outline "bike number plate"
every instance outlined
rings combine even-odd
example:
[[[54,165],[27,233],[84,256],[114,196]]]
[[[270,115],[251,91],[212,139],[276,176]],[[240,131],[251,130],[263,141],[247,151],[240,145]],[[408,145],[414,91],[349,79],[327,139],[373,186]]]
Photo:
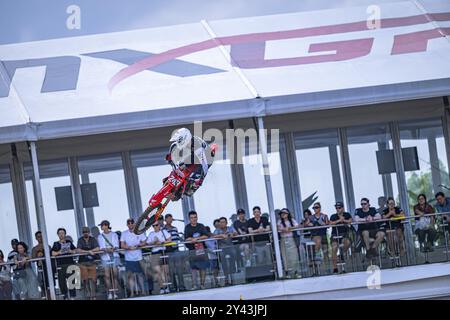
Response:
[[[182,182],[176,178],[172,176],[170,177],[168,178],[170,179],[168,179],[171,184],[175,186],[177,186]]]

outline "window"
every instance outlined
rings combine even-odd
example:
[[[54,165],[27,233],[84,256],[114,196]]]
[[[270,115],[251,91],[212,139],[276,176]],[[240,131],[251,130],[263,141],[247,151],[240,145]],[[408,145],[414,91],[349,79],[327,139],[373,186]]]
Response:
[[[259,205],[263,213],[269,211],[266,190],[265,180],[262,162],[262,156],[254,154],[255,155],[247,155],[243,157],[243,165],[246,185],[248,201],[250,209],[251,210],[253,206]],[[286,203],[279,151],[268,154],[268,158],[274,205],[274,209],[280,209],[286,207]],[[249,217],[252,217],[251,212]]]
[[[218,218],[223,216],[229,218],[236,212],[236,208],[233,189],[230,160],[216,160],[209,170],[206,178],[202,185],[194,195],[195,210],[197,211],[199,222],[210,227],[212,232],[214,231],[213,221]]]
[[[419,170],[409,171],[405,172],[409,198],[409,205],[412,206],[417,203],[417,194],[424,193],[433,204],[434,194],[439,191],[447,191],[439,185],[450,186],[449,176],[442,125],[440,119],[431,119],[429,120],[403,122],[399,124],[402,148],[413,147],[417,147],[417,151]],[[412,159],[404,159],[404,161],[409,161]]]
[[[80,158],[78,162],[80,175],[80,180],[82,184],[89,183],[96,183],[99,207],[85,208],[87,222],[89,226],[97,225],[103,220],[109,220],[114,231],[121,231],[126,230],[126,221],[130,216],[129,212],[124,173],[122,165],[122,159],[120,154],[114,155],[107,155],[92,157]]]
[[[67,235],[72,237],[75,242],[77,239],[77,232],[74,209],[58,211],[57,207],[55,191],[56,187],[70,186],[70,180],[67,160],[57,160],[55,161],[41,161],[39,164],[39,170],[45,220],[50,246],[52,242],[57,240],[56,230],[61,227],[66,228]],[[24,169],[26,184],[26,188],[31,227],[33,235],[38,229],[37,218],[33,185],[33,173],[31,164],[25,164]]]
[[[335,212],[334,205],[336,201],[345,201],[342,175],[340,171],[340,152],[338,144],[337,131],[333,130],[328,130],[324,131],[319,131],[303,133],[298,133],[294,134],[297,162],[301,191],[301,197],[304,210],[308,208],[312,210],[311,208],[314,202],[321,202],[322,212],[329,216]]]
[[[392,146],[391,137],[387,125],[382,124],[367,126],[355,127],[347,129],[348,145],[353,185],[355,200],[355,208],[360,208],[360,199],[364,197],[369,198],[371,206],[378,209],[382,203],[382,197],[393,197],[399,203],[396,173],[392,173],[380,174],[377,158],[377,151],[384,150],[392,150]]]

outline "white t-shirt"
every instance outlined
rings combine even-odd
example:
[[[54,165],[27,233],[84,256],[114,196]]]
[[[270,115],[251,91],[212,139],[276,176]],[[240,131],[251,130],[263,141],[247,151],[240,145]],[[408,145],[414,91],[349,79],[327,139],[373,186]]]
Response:
[[[296,220],[294,219],[292,219],[293,224],[292,226],[288,219],[287,221],[286,219],[285,224],[288,229],[289,228],[294,227],[298,227],[298,224]],[[286,233],[282,232],[280,234],[282,238],[289,237],[293,237],[293,232]],[[283,224],[282,224],[281,220],[276,224],[282,228],[284,228]]]
[[[141,242],[142,241],[146,241],[146,237],[145,234],[137,235],[133,232],[127,230],[122,232],[120,240],[121,242],[125,242],[128,246],[138,246]],[[125,261],[138,261],[142,260],[142,251],[141,249],[137,249],[135,250],[128,250],[124,251]]]
[[[100,234],[97,239],[99,244],[100,249],[104,249],[113,247],[118,249],[120,246],[119,247],[119,242],[118,235],[114,232],[110,231],[108,234],[104,233]],[[101,254],[101,260],[104,261],[111,261],[111,255],[115,258],[119,258],[120,257],[117,251],[112,254],[108,254],[108,253]],[[109,243],[105,240],[103,236],[104,236],[108,239]]]
[[[170,234],[165,230],[161,230],[158,232],[152,231],[149,235],[147,239],[147,243],[151,245],[157,238],[161,243],[169,240],[170,236]],[[163,246],[152,247],[152,252],[155,253],[164,250],[165,247]]]

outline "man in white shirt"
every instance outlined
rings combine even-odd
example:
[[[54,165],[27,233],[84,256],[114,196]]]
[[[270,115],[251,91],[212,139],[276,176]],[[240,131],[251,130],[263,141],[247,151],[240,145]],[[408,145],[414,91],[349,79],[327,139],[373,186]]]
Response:
[[[120,264],[120,257],[117,251],[119,248],[119,240],[117,235],[115,232],[111,232],[110,222],[104,219],[99,225],[103,232],[98,236],[98,240],[99,248],[104,252],[101,256],[102,264],[105,270],[105,282],[106,288],[108,292],[108,300],[113,299],[113,292],[114,294],[114,299],[118,299],[117,292],[119,287],[118,278],[118,267]]]
[[[149,235],[147,239],[147,244],[155,246],[152,249],[151,263],[153,270],[156,275],[159,284],[160,290],[160,294],[169,293],[170,291],[167,285],[166,276],[168,273],[168,265],[167,259],[161,259],[161,254],[165,254],[165,248],[164,243],[168,243],[172,241],[169,232],[161,229],[161,225],[156,221],[153,225],[153,231]]]
[[[145,290],[144,287],[144,282],[143,271],[141,267],[142,255],[142,250],[139,248],[146,245],[146,238],[145,234],[136,235],[133,231],[135,226],[135,221],[131,218],[127,220],[127,224],[128,230],[122,232],[120,242],[121,240],[121,248],[126,250],[124,254],[125,256],[125,266],[127,273],[129,287],[130,293],[130,297],[134,297],[139,290],[135,283],[135,276],[143,294]]]

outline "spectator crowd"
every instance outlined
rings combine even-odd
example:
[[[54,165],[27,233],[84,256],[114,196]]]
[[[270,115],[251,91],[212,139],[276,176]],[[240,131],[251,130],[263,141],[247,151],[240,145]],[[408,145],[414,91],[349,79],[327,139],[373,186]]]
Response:
[[[149,233],[138,235],[134,233],[135,221],[131,218],[126,220],[126,230],[113,232],[109,221],[103,220],[96,228],[83,227],[81,237],[75,243],[62,226],[56,232],[57,239],[48,249],[52,257],[51,262],[52,277],[48,278],[42,234],[39,230],[35,234],[36,245],[30,249],[27,244],[16,239],[11,240],[11,250],[6,257],[0,249],[0,300],[47,299],[50,280],[58,286],[60,295],[63,299],[75,299],[81,290],[86,299],[97,299],[100,276],[105,289],[103,298],[113,299],[158,293],[163,294],[174,292],[206,288],[207,273],[212,275],[213,286],[226,286],[234,284],[234,274],[246,268],[274,265],[271,226],[268,215],[261,213],[261,207],[255,206],[252,210],[253,217],[248,219],[244,209],[238,209],[231,222],[225,217],[220,217],[213,222],[214,231],[200,222],[197,212],[189,211],[189,221],[181,232],[173,225],[173,217],[169,213],[154,222]],[[329,217],[323,212],[320,202],[313,203],[312,210],[304,209],[302,221],[297,221],[287,207],[276,211],[277,225],[283,269],[287,278],[301,278],[303,265],[311,266],[329,261],[333,273],[339,273],[338,263],[348,259],[350,249],[361,252],[365,260],[370,261],[379,257],[382,243],[388,255],[402,257],[406,256],[405,226],[409,221],[394,199],[380,197],[378,209],[372,206],[368,198],[362,198],[353,215],[346,211],[342,202],[335,202],[335,212]],[[450,199],[439,191],[435,196],[435,205],[431,205],[424,194],[419,195],[413,209],[414,232],[417,237],[421,252],[433,252],[437,235],[436,223],[439,216],[448,233],[448,218],[450,210]],[[188,269],[192,277],[185,278]],[[436,212],[445,214],[434,216]]]

